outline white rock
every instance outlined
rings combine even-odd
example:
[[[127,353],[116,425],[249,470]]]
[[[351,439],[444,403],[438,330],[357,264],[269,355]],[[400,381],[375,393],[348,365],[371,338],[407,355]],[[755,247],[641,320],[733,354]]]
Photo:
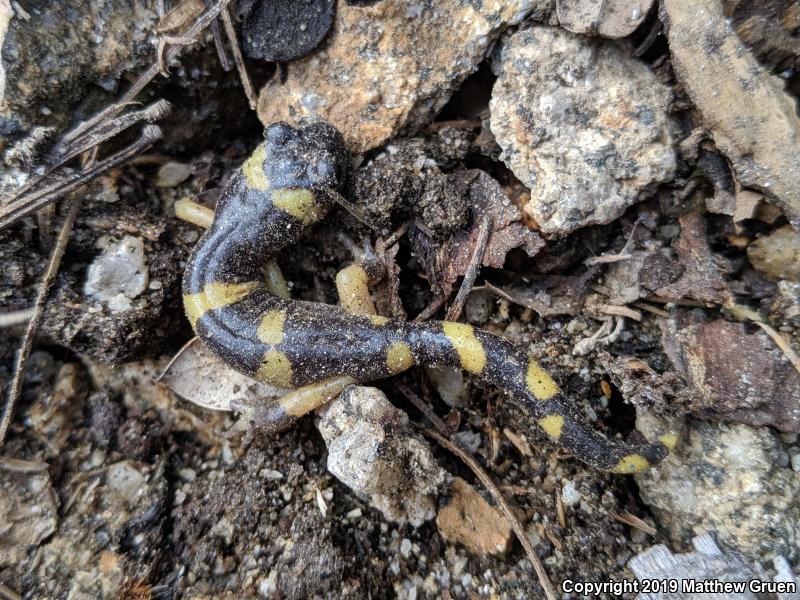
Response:
[[[148,286],[148,271],[145,259],[144,244],[142,238],[127,236],[117,242],[109,244],[101,255],[94,260],[89,267],[84,289],[86,295],[101,301],[106,301],[111,309],[125,310],[130,308],[130,301],[140,295]]]
[[[587,38],[546,26],[536,26],[518,31],[504,40],[499,62],[495,67],[500,72],[491,98],[491,129],[503,151],[502,159],[522,182],[531,189],[531,198],[524,208],[546,234],[565,234],[584,226],[613,221],[628,207],[644,197],[654,184],[671,179],[676,165],[670,121],[667,112],[668,91],[647,67],[613,43]]]
[[[364,497],[389,520],[418,526],[436,515],[434,495],[446,476],[434,459],[427,443],[412,431],[405,413],[391,405],[383,393],[373,387],[354,387],[349,388],[323,411],[318,427],[328,447],[327,469],[342,482]]]
[[[572,481],[566,480],[562,489],[562,500],[565,505],[570,507],[578,505],[580,503],[582,496]]]

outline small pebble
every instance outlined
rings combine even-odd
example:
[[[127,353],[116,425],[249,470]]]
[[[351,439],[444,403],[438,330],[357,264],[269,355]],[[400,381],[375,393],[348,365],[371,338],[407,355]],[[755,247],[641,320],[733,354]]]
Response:
[[[565,505],[571,507],[578,505],[580,502],[582,497],[579,491],[575,487],[574,482],[567,480],[564,484],[562,490],[562,500]]]
[[[404,538],[400,545],[400,551],[404,558],[409,558],[412,548],[412,543],[408,538]]]

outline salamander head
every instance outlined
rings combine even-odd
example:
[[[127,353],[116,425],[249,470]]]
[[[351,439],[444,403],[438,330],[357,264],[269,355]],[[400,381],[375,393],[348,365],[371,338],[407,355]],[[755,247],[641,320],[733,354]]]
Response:
[[[265,130],[264,159],[262,166],[267,180],[272,188],[337,189],[342,185],[345,174],[347,154],[341,134],[332,126],[324,122],[320,122],[301,128],[295,128],[282,122],[269,125]]]

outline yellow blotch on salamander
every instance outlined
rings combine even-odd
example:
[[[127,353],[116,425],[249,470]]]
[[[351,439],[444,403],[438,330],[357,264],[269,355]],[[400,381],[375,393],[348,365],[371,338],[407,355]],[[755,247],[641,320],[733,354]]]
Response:
[[[564,423],[564,417],[560,415],[554,414],[542,418],[538,420],[538,423],[541,427],[553,441],[557,441],[561,435]]]
[[[255,378],[275,386],[284,388],[288,388],[292,387],[292,367],[290,359],[282,352],[275,350],[269,350],[264,355],[261,365],[255,374]]]
[[[248,187],[260,191],[266,191],[270,185],[264,169],[264,161],[266,157],[266,145],[261,143],[250,156],[242,165],[241,169]]]
[[[451,342],[459,357],[460,363],[463,369],[476,374],[480,374],[483,370],[486,364],[486,353],[481,342],[475,337],[473,326],[455,322],[443,321],[442,326],[444,334]]]
[[[397,374],[406,370],[414,365],[414,359],[408,343],[399,341],[392,344],[387,350],[386,357],[387,367],[392,374]]]
[[[228,283],[216,282],[206,284],[201,292],[192,294],[185,294],[183,298],[185,311],[193,329],[196,329],[197,322],[204,314],[210,310],[222,308],[241,300],[261,285],[257,282]]]
[[[373,326],[382,326],[388,323],[390,319],[384,316],[376,315],[369,315],[369,320]]]
[[[619,473],[628,474],[642,471],[648,468],[650,465],[648,460],[639,454],[631,454],[622,458],[612,470],[612,472]]]
[[[528,366],[526,376],[526,382],[528,390],[539,400],[546,400],[551,398],[560,392],[560,389],[553,379],[542,369],[536,361],[530,360]]]
[[[309,225],[318,221],[325,216],[327,210],[325,206],[321,205],[317,202],[314,194],[311,190],[300,188],[281,188],[272,190],[272,202],[273,206],[293,216],[299,220],[305,225]]]
[[[283,310],[271,310],[263,316],[257,330],[257,336],[260,341],[266,344],[277,345],[283,341],[284,333],[284,326],[287,313]]]
[[[671,452],[677,444],[678,438],[677,434],[674,432],[669,432],[669,433],[662,435],[659,439],[664,446]]]

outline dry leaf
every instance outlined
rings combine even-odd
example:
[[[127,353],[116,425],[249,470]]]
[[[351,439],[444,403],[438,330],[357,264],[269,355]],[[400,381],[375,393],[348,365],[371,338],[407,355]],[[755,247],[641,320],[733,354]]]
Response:
[[[244,404],[259,404],[272,401],[285,395],[286,391],[267,384],[256,381],[232,369],[220,359],[213,355],[197,338],[192,338],[176,355],[167,367],[159,380],[178,396],[197,405],[210,410],[230,411],[233,403]]]

